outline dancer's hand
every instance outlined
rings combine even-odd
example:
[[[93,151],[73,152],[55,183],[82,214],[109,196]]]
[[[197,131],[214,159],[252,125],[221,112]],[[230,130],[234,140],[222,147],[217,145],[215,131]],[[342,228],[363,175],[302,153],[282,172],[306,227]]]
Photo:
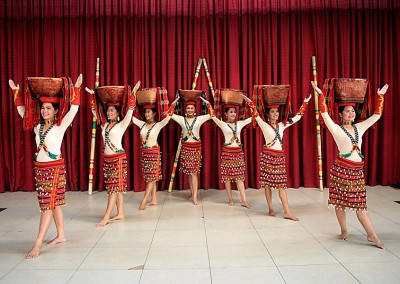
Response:
[[[83,77],[81,73],[78,77],[76,82],[75,85],[76,88],[80,88],[80,87],[82,83]]]
[[[309,97],[304,99],[304,102],[307,103],[309,102],[312,96],[310,93]]]
[[[171,105],[176,106],[176,104],[178,101],[180,97],[178,95],[175,100],[171,103]]]
[[[10,87],[13,91],[21,89],[20,88],[19,84],[17,84],[16,86],[14,82],[11,78],[9,81],[9,85]]]
[[[92,95],[94,95],[95,92],[93,92],[95,91],[87,87],[85,87],[86,92],[87,92]]]
[[[132,94],[135,94],[139,88],[141,83],[140,79],[136,84],[133,89]]]
[[[320,90],[317,85],[312,81],[311,80],[311,84],[314,89],[318,94],[322,94],[321,88]]]
[[[209,104],[211,103],[202,97],[200,97],[201,100],[208,105]]]
[[[378,87],[377,94],[380,95],[385,95],[386,91],[387,92],[389,86],[390,85],[386,84],[381,88],[379,89]]]
[[[247,103],[251,103],[253,101],[247,97],[247,96],[242,93],[241,94],[241,95],[243,98]]]

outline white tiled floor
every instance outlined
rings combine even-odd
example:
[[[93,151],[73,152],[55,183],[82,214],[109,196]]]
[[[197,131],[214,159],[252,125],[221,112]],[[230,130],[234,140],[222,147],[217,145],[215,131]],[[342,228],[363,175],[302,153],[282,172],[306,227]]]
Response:
[[[400,201],[400,191],[387,187],[368,187],[369,213],[376,231],[385,245],[385,250],[377,249],[368,242],[364,231],[354,214],[349,211],[347,219],[350,236],[349,241],[338,241],[339,229],[333,209],[327,208],[328,190],[321,192],[316,189],[289,189],[288,194],[292,212],[300,218],[299,223],[283,219],[281,207],[277,192],[273,192],[276,217],[269,217],[266,213],[267,208],[263,191],[247,189],[248,200],[254,207],[250,210],[239,206],[238,194],[235,190],[236,205],[229,208],[225,191],[213,190],[201,191],[201,203],[196,207],[184,199],[189,191],[158,192],[159,205],[139,212],[138,207],[143,194],[130,192],[125,195],[125,220],[112,223],[104,228],[95,228],[105,210],[107,193],[96,193],[89,197],[86,192],[67,192],[68,206],[63,208],[68,242],[50,248],[44,246],[38,259],[26,260],[25,256],[35,240],[40,215],[34,192],[25,193],[21,192],[0,194],[0,208],[8,208],[0,213],[0,283],[158,283],[316,283],[400,283],[400,205],[393,201]],[[46,239],[51,239],[55,234],[55,228],[53,224]]]

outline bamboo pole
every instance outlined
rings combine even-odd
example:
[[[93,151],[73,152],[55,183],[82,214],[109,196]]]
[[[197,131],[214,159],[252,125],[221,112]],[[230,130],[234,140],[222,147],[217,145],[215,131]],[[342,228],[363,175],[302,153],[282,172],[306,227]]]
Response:
[[[209,72],[207,63],[205,58],[203,58],[203,63],[205,70],[207,79],[209,83],[209,85],[214,102],[215,100],[215,94],[212,81],[211,80],[210,72]]]
[[[316,126],[317,139],[318,153],[318,169],[319,183],[319,187],[320,191],[324,191],[323,180],[322,157],[321,134],[321,130],[319,121],[320,117],[320,113],[318,105],[318,94],[315,90],[314,93],[315,106]],[[313,78],[315,84],[317,85],[317,75],[316,60],[315,56],[312,56],[312,60]]]
[[[97,125],[95,116],[93,116],[92,123],[92,130],[91,143],[90,156],[89,175],[88,194],[92,196],[93,186],[93,177],[95,152],[96,132],[96,127]],[[99,86],[100,63],[100,58],[97,58],[96,66],[95,83],[95,88],[98,88]]]
[[[168,192],[171,192],[175,176],[178,163],[181,149],[182,145],[182,133],[181,135],[175,157],[173,168],[171,175],[170,184],[169,182]],[[199,58],[195,72],[194,77],[194,79],[192,84],[191,89],[194,90],[196,89],[197,81],[202,63],[204,61],[200,58]]]

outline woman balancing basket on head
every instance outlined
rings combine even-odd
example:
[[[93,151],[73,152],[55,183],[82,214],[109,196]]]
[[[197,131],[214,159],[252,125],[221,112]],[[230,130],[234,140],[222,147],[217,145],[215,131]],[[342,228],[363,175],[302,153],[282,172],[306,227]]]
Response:
[[[260,168],[260,185],[264,188],[270,216],[275,216],[275,212],[272,206],[272,198],[271,189],[278,189],[281,202],[283,206],[283,214],[284,218],[298,221],[299,219],[290,212],[286,190],[287,177],[284,152],[282,147],[283,143],[283,132],[288,128],[300,120],[304,114],[308,103],[311,97],[304,99],[303,103],[296,115],[288,120],[288,117],[290,113],[291,103],[290,85],[255,85],[253,89],[253,99],[260,110],[260,115],[255,118],[262,131],[265,140],[265,144],[261,153]]]
[[[106,210],[102,220],[95,226],[105,226],[111,221],[124,219],[123,204],[123,195],[127,189],[127,160],[125,151],[122,146],[122,139],[125,132],[130,124],[135,106],[135,94],[140,85],[139,80],[131,93],[131,86],[105,86],[96,88],[96,92],[87,88],[88,92],[95,96],[92,100],[93,103],[92,110],[97,119],[97,122],[101,124],[103,141],[104,145],[103,152],[103,156],[105,185],[108,195],[108,201]],[[117,206],[117,214],[111,218],[111,214],[115,205]]]
[[[222,121],[214,115],[214,111],[209,102],[202,98],[202,99],[207,105],[212,119],[220,128],[224,135],[225,141],[223,148],[221,159],[221,168],[222,182],[224,183],[228,196],[228,204],[233,207],[234,203],[231,188],[231,182],[235,182],[240,193],[242,206],[249,208],[251,207],[246,198],[244,185],[245,175],[245,167],[244,154],[240,137],[241,129],[252,121],[252,117],[258,116],[257,111],[251,101],[248,102],[251,110],[251,116],[243,120],[237,120],[237,109],[240,109],[242,119],[249,111],[247,106],[243,106],[243,98],[246,98],[245,91],[229,89],[216,90],[216,97],[220,97],[224,111],[224,116],[226,121]],[[214,105],[218,111],[219,105]]]
[[[348,234],[346,222],[346,207],[356,212],[358,219],[367,233],[367,237],[368,241],[372,242],[379,248],[384,248],[373,227],[367,211],[367,204],[366,189],[363,166],[364,166],[363,155],[361,151],[362,137],[366,130],[379,120],[382,114],[384,99],[384,95],[388,88],[387,84],[377,91],[377,96],[374,114],[368,118],[370,105],[368,105],[369,85],[368,80],[364,79],[326,79],[323,89],[323,93],[312,81],[312,86],[319,94],[319,108],[324,122],[326,126],[331,133],[337,145],[339,151],[338,156],[331,168],[330,173],[330,179],[329,198],[328,203],[334,207],[341,231],[339,239],[348,240]],[[338,114],[341,121],[338,125],[331,118],[336,105],[338,108]],[[327,107],[325,97],[329,103]]]
[[[180,170],[189,176],[189,183],[191,194],[188,199],[193,201],[194,206],[198,204],[198,175],[200,172],[202,161],[202,145],[200,137],[200,129],[203,123],[211,119],[211,115],[195,115],[200,112],[197,108],[198,101],[200,103],[200,97],[205,97],[204,91],[198,90],[179,90],[178,93],[179,97],[183,100],[183,108],[184,116],[174,114],[171,118],[175,121],[182,127],[182,139],[181,137],[182,146],[180,154]]]
[[[144,197],[138,210],[144,210],[146,206],[158,204],[156,195],[157,187],[157,182],[162,179],[161,164],[161,152],[157,140],[159,134],[162,128],[167,125],[173,114],[175,105],[179,97],[174,101],[168,110],[168,98],[166,89],[157,87],[158,88],[141,89],[143,90],[138,91],[136,96],[138,105],[141,107],[145,121],[141,120],[141,116],[138,110],[135,112],[135,116],[132,117],[132,122],[140,128],[140,135],[142,142],[142,167],[144,178],[146,185]],[[147,199],[151,194],[151,200],[147,203]],[[165,115],[167,116],[160,121],[159,119]]]
[[[34,169],[35,173],[36,187],[41,214],[38,236],[31,250],[25,258],[34,258],[39,256],[44,239],[53,219],[57,229],[57,236],[46,245],[50,246],[66,241],[66,237],[64,232],[63,213],[60,206],[66,204],[65,193],[66,176],[65,163],[61,153],[61,147],[64,134],[67,129],[71,124],[79,108],[80,102],[80,86],[82,82],[82,75],[80,75],[77,80],[74,87],[71,79],[66,77],[58,78],[36,77],[28,77],[25,83],[25,89],[24,98],[20,92],[19,85],[15,85],[13,81],[9,79],[9,84],[13,92],[15,104],[19,113],[24,120],[24,130],[34,130],[37,149],[34,158]]]

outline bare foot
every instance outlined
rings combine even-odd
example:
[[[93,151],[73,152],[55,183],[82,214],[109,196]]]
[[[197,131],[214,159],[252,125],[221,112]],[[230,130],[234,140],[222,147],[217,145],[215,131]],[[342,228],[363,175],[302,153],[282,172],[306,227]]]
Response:
[[[113,221],[120,220],[124,219],[124,214],[118,214],[115,216],[111,217],[111,219],[109,220]]]
[[[338,238],[341,240],[348,240],[348,235],[347,231],[345,231],[341,233]]]
[[[290,213],[286,213],[283,215],[285,219],[289,219],[295,221],[299,221],[299,218],[296,217]]]
[[[198,205],[198,202],[197,197],[193,197],[193,203],[194,205]]]
[[[102,219],[98,224],[97,222],[96,227],[101,227],[106,225],[109,224],[110,220],[109,218],[105,219]]]
[[[229,207],[230,206],[234,206],[234,201],[232,200],[228,202]]]
[[[372,236],[368,236],[367,239],[369,242],[373,242],[378,248],[383,249],[384,249],[384,245],[382,244],[380,240],[377,236],[376,234]]]
[[[276,214],[274,210],[272,209],[270,209],[268,213],[269,216],[274,217],[276,216]]]
[[[38,257],[40,253],[41,248],[41,244],[36,244],[36,242],[30,252],[26,255],[26,259],[30,259]]]
[[[52,240],[46,244],[48,245],[46,246],[53,246],[59,243],[66,242],[67,240],[64,235],[63,237],[58,236]]]
[[[192,195],[188,195],[190,196],[186,196],[185,199],[190,201],[191,199],[192,201]]]
[[[146,206],[158,205],[158,204],[157,200],[151,200],[151,201],[146,203]]]
[[[242,206],[247,208],[250,209],[253,207],[246,201],[245,202],[241,202],[241,204]]]
[[[138,210],[139,211],[145,210],[146,206],[146,202],[144,201],[143,201],[140,206]]]

